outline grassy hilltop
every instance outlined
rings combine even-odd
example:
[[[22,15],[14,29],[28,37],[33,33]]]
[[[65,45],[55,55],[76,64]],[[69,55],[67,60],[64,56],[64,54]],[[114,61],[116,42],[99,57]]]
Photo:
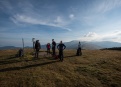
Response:
[[[15,55],[17,52],[17,50],[0,50],[0,87],[121,87],[121,51],[116,51],[102,50],[104,51],[98,50],[82,50],[83,55],[81,56],[75,56],[76,50],[66,50],[64,51],[64,55],[65,57],[63,62],[57,61],[59,60],[55,60],[49,55],[42,55],[45,53],[41,52],[40,53],[39,59],[33,59],[33,54],[31,49],[26,49],[25,52],[26,53],[24,58],[16,58]]]

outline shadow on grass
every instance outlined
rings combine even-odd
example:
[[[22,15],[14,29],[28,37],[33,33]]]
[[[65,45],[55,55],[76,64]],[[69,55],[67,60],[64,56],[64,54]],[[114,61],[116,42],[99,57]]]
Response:
[[[59,59],[59,55],[57,58],[57,56],[53,56],[47,57],[45,56],[46,59],[51,60],[55,60]],[[68,56],[64,56],[64,58],[76,57],[75,56],[77,55],[72,55]]]
[[[10,59],[13,59],[18,58],[16,56],[10,56],[12,57],[6,58],[6,60]]]
[[[55,60],[59,59],[59,57],[57,58],[52,57],[50,53],[48,57],[46,56],[45,56],[42,58],[35,59],[34,56],[32,60],[28,60],[23,58],[24,57],[10,57],[4,60],[0,61],[0,65],[10,64],[15,63],[21,62],[24,61],[28,62],[31,61],[38,60],[45,59],[45,58],[49,60]],[[71,55],[69,56],[64,56],[64,58],[75,57],[77,55]],[[14,61],[14,59],[15,59],[15,60]]]
[[[75,57],[77,55],[71,55],[70,56],[66,56],[63,58]]]
[[[33,67],[41,66],[51,64],[56,62],[60,62],[58,60],[52,57],[50,58],[48,58],[44,57],[47,59],[52,60],[54,61],[42,63],[40,64],[30,65],[22,67],[14,67],[2,69],[1,68],[0,72],[4,72],[8,71],[19,70]],[[10,64],[15,63],[21,62],[24,61],[28,62],[31,61],[37,60],[41,60],[41,58],[35,59],[34,58],[31,60],[25,60],[27,59],[23,60],[24,59],[16,60],[2,61],[0,61],[0,65]],[[66,56],[63,58],[75,57],[77,55],[72,55],[70,56]],[[11,59],[15,58],[16,57],[11,58],[13,57],[8,58]],[[58,57],[58,59],[59,59],[59,58]]]
[[[8,58],[10,59],[8,60],[7,61],[5,60],[0,61],[0,65],[10,64],[15,63],[21,62],[24,61],[28,62],[31,61],[37,60],[41,60],[43,58],[34,58],[34,56],[32,60],[24,59],[24,57],[12,57],[14,58],[10,57],[12,58]],[[16,58],[17,60],[9,60],[11,59],[13,59]]]
[[[13,60],[11,61],[0,61],[0,65],[10,64],[14,63],[23,62],[20,60]]]
[[[51,56],[50,54],[50,57],[43,56],[43,58],[36,58],[34,57],[30,60],[27,59],[23,57],[11,57],[4,59],[0,61],[0,65],[2,65],[9,64],[16,63],[24,61],[28,62],[31,61],[40,60],[45,59],[45,58],[50,60],[54,60]]]
[[[46,62],[44,63],[31,65],[20,67],[14,67],[2,69],[1,68],[0,72],[12,71],[16,70],[20,70],[29,68],[41,66],[50,64],[54,63],[59,62],[58,60],[56,61]]]

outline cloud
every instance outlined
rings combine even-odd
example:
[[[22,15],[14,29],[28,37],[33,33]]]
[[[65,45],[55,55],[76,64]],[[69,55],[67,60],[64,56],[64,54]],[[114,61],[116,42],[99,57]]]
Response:
[[[94,10],[98,12],[104,13],[113,9],[117,7],[121,6],[121,0],[101,0],[101,3],[100,0],[97,4],[96,2],[96,8]]]
[[[114,24],[115,22],[113,21],[117,21],[116,22],[120,20],[121,19],[116,19],[121,17],[119,16],[121,15],[116,14],[115,13],[116,12],[112,12],[115,10],[115,11],[119,10],[119,7],[121,7],[121,0],[95,0],[97,1],[93,1],[92,4],[91,2],[89,6],[87,6],[87,10],[82,13],[79,14],[81,15],[79,15],[77,20],[80,20],[81,22],[90,26],[91,24],[91,26],[95,26],[96,24],[96,23],[100,25],[101,24],[105,25],[103,26],[107,25],[107,24],[112,22]],[[110,17],[108,13],[111,13],[110,12],[114,14],[111,14]],[[90,6],[91,5],[91,8],[89,8]],[[113,15],[115,14],[115,16]]]
[[[83,37],[97,37],[98,35],[94,32],[90,32]]]
[[[60,17],[62,16],[57,16],[55,20],[54,19],[54,24],[56,24],[58,26],[63,26],[67,25],[66,19],[65,21],[64,18]],[[53,20],[50,21],[53,22]]]
[[[65,23],[63,19],[59,16],[58,16],[56,20],[52,20],[46,19],[44,20],[31,17],[24,15],[16,14],[18,15],[15,15],[12,17],[9,18],[16,24],[21,23],[19,24],[24,23],[26,23],[36,25],[37,24],[42,25],[55,27],[63,29],[70,31],[71,31],[71,29],[64,26],[65,25],[67,25],[63,23]]]
[[[59,15],[55,21],[57,23],[61,23],[62,21],[62,19]]]
[[[121,37],[120,39],[121,35],[121,31],[115,31],[111,33],[102,34],[98,34],[94,32],[90,32],[83,36],[84,37],[79,38],[79,40],[84,41],[110,41],[117,42],[121,42]]]
[[[10,2],[9,2],[5,0],[1,0],[0,3],[0,8],[3,10],[12,10],[13,8],[13,7]]]
[[[74,17],[74,14],[70,14],[69,17],[71,19],[75,18]]]
[[[96,41],[99,37],[99,35],[94,32],[90,32],[88,33],[79,39],[82,41]]]

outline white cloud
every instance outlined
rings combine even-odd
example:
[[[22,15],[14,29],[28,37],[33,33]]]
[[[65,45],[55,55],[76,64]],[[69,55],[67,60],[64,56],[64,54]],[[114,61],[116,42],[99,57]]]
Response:
[[[61,23],[63,21],[61,17],[59,15],[54,22],[59,23]]]
[[[97,37],[98,35],[94,32],[90,32],[83,37]]]
[[[71,19],[75,18],[74,17],[74,14],[70,14],[69,17]]]
[[[52,21],[54,25],[59,26],[65,26],[69,23],[65,20],[64,19],[64,18],[60,16],[57,16],[55,20],[54,19],[54,22],[52,18],[50,21],[52,25]]]
[[[44,20],[31,17],[24,15],[16,14],[18,15],[15,15],[12,17],[9,18],[16,24],[19,23],[21,24],[22,23],[34,24],[32,25],[37,24],[49,26],[56,27],[70,31],[72,30],[64,26],[66,25],[63,23],[65,23],[63,19],[59,16],[58,16],[56,20],[52,20],[46,19]]]
[[[90,32],[83,36],[84,37],[79,38],[79,40],[84,41],[110,41],[117,42],[121,42],[121,37],[120,39],[121,35],[121,31],[115,31],[111,33],[102,34],[98,34],[94,32]]]
[[[101,3],[99,0],[99,5],[97,2],[96,6],[95,10],[94,8],[95,11],[103,13],[111,10],[117,7],[121,6],[121,0],[101,0]]]

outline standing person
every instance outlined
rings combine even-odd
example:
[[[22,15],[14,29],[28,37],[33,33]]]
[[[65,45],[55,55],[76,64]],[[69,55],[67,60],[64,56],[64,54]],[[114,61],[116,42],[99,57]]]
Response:
[[[47,50],[47,54],[50,54],[50,49],[51,47],[49,42],[46,46]]]
[[[81,48],[81,43],[79,41],[77,52],[77,56],[78,56],[82,55]]]
[[[40,46],[39,40],[36,40],[35,47],[35,58],[38,58],[39,51],[41,48],[41,44]]]
[[[55,54],[56,42],[55,43],[54,39],[52,39],[52,55],[55,56]]]
[[[60,43],[57,47],[59,51],[59,55],[60,61],[63,61],[63,51],[66,47],[62,42],[61,40]]]

